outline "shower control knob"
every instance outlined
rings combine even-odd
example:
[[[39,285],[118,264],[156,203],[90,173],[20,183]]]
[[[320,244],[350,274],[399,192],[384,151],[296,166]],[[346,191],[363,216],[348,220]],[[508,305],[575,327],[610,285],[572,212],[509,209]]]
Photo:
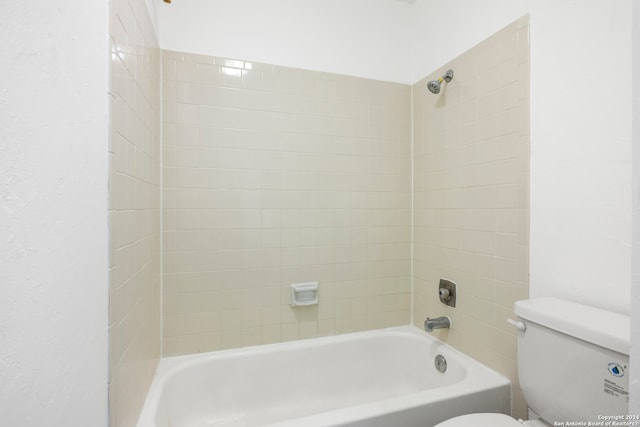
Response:
[[[442,278],[439,283],[438,290],[438,294],[440,302],[448,306],[452,307],[456,307],[456,284],[450,280]]]

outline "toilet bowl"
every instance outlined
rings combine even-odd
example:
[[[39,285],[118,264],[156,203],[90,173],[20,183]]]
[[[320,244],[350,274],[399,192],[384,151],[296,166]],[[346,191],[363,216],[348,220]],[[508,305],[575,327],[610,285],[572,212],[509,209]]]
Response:
[[[503,414],[490,414],[484,413],[463,415],[439,423],[434,427],[547,427],[571,420],[586,422],[598,422],[602,414],[625,414],[628,410],[627,403],[629,384],[627,372],[629,368],[630,320],[628,316],[556,298],[539,298],[515,302],[514,311],[519,321],[509,321],[518,328],[517,355],[519,383],[530,411],[529,421],[518,420]]]
[[[434,427],[549,427],[550,425],[540,420],[533,420],[527,421],[517,420],[504,414],[488,413],[477,413],[475,414],[463,415],[448,420],[438,424]]]
[[[485,413],[479,413],[475,414],[470,414],[456,417],[443,422],[436,425],[436,427],[514,427],[523,427],[523,424],[513,418],[503,414]]]

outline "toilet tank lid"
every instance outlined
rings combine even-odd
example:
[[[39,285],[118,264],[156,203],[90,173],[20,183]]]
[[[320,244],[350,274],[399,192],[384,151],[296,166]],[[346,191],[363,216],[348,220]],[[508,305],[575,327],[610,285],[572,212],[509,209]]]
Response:
[[[514,313],[521,318],[608,349],[624,354],[629,356],[630,338],[630,316],[558,298],[546,297],[544,298],[534,298],[515,302]]]

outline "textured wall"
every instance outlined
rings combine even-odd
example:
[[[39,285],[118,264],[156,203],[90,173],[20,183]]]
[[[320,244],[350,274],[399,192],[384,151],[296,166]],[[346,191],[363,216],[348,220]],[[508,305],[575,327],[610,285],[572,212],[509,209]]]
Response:
[[[107,32],[106,4],[76,0],[63,2],[2,2],[0,78],[0,423],[4,426],[86,426],[105,427],[107,423],[107,273],[107,224],[106,217],[107,167],[106,160],[107,138],[105,83],[107,79],[105,36]]]
[[[420,327],[426,317],[448,315],[452,321],[452,329],[435,332],[441,339],[509,377],[516,386],[515,416],[526,417],[526,408],[517,385],[515,331],[505,320],[512,315],[513,302],[528,297],[529,166],[529,57],[528,19],[523,18],[463,54],[413,86],[414,96],[414,323]],[[437,299],[438,282],[441,277],[452,279],[458,286],[457,308],[448,308]],[[436,96],[426,90],[426,82],[439,76],[449,68],[454,69],[454,79]]]
[[[269,65],[164,51],[164,196],[164,354],[172,355],[297,339],[408,323],[410,307],[410,86],[401,85]],[[288,284],[309,281],[320,281],[320,305],[293,309],[288,304]]]
[[[115,427],[130,427],[135,425],[160,355],[160,295],[160,156],[161,152],[160,133],[160,55],[151,19],[144,0],[111,2],[110,35],[110,71],[109,94],[111,126],[109,156],[110,168],[109,217],[110,232],[109,261],[110,284],[109,289],[109,380],[110,426]]]

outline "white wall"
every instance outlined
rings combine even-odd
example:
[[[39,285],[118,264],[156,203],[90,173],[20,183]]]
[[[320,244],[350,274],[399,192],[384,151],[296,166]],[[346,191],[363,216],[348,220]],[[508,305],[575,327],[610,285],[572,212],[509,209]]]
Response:
[[[158,25],[157,8],[156,6],[157,2],[153,0],[144,0],[145,5],[150,19],[151,26],[153,27],[154,33],[157,38],[158,32]],[[166,4],[163,1],[162,4]]]
[[[632,261],[632,286],[631,297],[632,315],[631,334],[636,337],[640,337],[640,279],[640,6],[639,2],[634,2],[632,15],[633,29],[632,43],[633,51],[633,62],[632,69],[634,82],[632,87],[633,103],[632,111],[633,115],[633,181],[632,212],[633,218]],[[631,372],[630,383],[630,397],[629,414],[640,414],[640,372],[634,368]],[[638,366],[640,362],[640,346],[634,345],[631,349],[631,366]]]
[[[414,78],[419,78],[524,14],[531,15],[531,195],[530,296],[559,296],[629,314],[631,217],[631,123],[630,119],[631,55],[631,0],[566,2],[552,0],[532,1],[493,0],[489,2],[470,2],[466,0],[429,1],[417,0],[413,17],[414,35],[412,51]]]
[[[409,28],[407,24],[413,5],[393,0],[224,0],[220,1],[202,0],[176,1],[169,5],[159,1],[157,6],[160,31],[160,46],[165,49],[253,61],[404,83],[410,83],[409,50]]]
[[[531,101],[531,211],[530,288],[532,296],[555,295],[625,313],[630,313],[631,168],[631,0],[568,2],[545,0],[531,6],[531,72],[532,78]]]
[[[460,55],[514,21],[528,13],[527,0],[490,0],[486,1],[452,0],[417,0],[413,7],[411,15],[411,83],[415,83],[454,58]]]
[[[107,57],[106,41],[108,14],[106,3],[69,0],[45,2],[3,2],[0,59],[0,424],[13,427],[32,426],[107,426],[107,155],[106,107]]]

